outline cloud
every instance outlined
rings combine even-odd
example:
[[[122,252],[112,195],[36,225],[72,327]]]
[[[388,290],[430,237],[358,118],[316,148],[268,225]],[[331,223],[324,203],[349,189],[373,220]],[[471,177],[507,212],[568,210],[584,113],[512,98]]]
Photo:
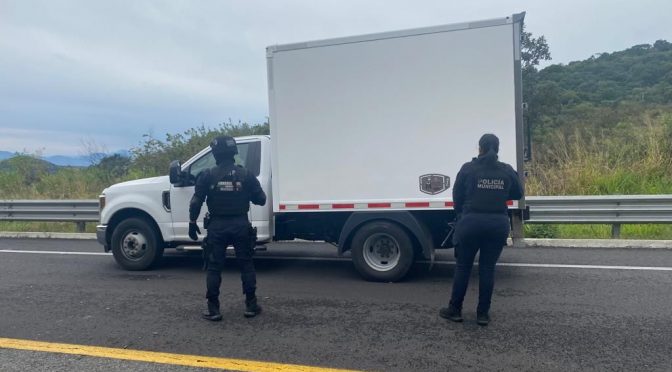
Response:
[[[84,154],[87,150],[82,142],[86,140],[85,134],[59,131],[28,129],[3,128],[3,134],[0,138],[0,148],[5,149],[11,149],[11,151],[33,154],[47,155],[52,154]],[[106,147],[101,144],[100,148]],[[48,138],[48,142],[43,140]]]
[[[265,47],[271,45],[499,17],[526,10],[528,31],[547,36],[555,63],[585,58],[595,53],[622,49],[638,43],[651,43],[658,39],[672,39],[672,30],[667,19],[672,12],[672,2],[668,0],[614,1],[504,1],[492,0],[475,2],[435,0],[429,1],[373,0],[364,2],[355,0],[233,1],[208,0],[194,1],[119,0],[111,1],[64,0],[60,1],[2,0],[0,6],[0,128],[4,134],[7,129],[35,130],[33,141],[48,149],[66,150],[67,133],[87,133],[99,142],[129,147],[138,143],[143,133],[177,132],[201,124],[213,126],[229,119],[261,123],[267,116],[266,68]],[[22,150],[6,140],[0,143],[0,150]]]

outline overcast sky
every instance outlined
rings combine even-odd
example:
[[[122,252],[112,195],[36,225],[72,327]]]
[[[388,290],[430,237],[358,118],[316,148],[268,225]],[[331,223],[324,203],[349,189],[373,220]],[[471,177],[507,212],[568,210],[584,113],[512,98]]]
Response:
[[[228,120],[256,123],[264,121],[268,113],[266,88],[265,47],[269,45],[502,17],[526,10],[526,28],[536,35],[546,35],[555,64],[586,58],[597,52],[609,52],[660,39],[672,40],[672,0],[660,0],[468,1],[323,0],[211,1],[84,0],[70,1],[0,0],[0,150],[76,155],[86,152],[83,142],[113,151],[138,145],[144,133],[163,138],[165,133],[175,133],[202,124],[213,126]]]

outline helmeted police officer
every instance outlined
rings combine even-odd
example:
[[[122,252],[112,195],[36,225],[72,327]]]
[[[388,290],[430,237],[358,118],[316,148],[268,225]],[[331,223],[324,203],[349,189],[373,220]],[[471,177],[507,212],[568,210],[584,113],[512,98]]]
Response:
[[[235,140],[229,136],[218,136],[210,144],[217,165],[200,173],[196,179],[195,192],[190,202],[189,215],[189,237],[197,241],[200,230],[196,224],[203,202],[206,201],[211,220],[208,227],[207,244],[210,248],[206,258],[207,262],[207,290],[206,294],[208,309],[203,315],[206,320],[217,321],[221,320],[219,296],[221,281],[221,274],[228,246],[233,244],[236,258],[241,274],[243,292],[246,296],[244,317],[253,317],[261,312],[261,307],[257,304],[256,291],[256,276],[252,258],[254,247],[252,235],[253,231],[247,215],[250,202],[260,206],[266,203],[266,196],[257,178],[243,167],[235,165],[234,157],[238,152]]]
[[[509,165],[498,161],[499,140],[494,134],[484,134],[479,141],[479,156],[471,161],[463,165],[456,178],[453,190],[453,201],[458,220],[455,228],[456,248],[456,267],[451,298],[449,306],[440,310],[441,317],[457,322],[462,322],[462,306],[475,256],[480,248],[479,269],[479,300],[477,310],[477,324],[486,326],[490,320],[489,313],[494,283],[494,275],[495,265],[505,245],[510,229],[507,201],[521,199],[523,195],[521,183],[515,170]]]

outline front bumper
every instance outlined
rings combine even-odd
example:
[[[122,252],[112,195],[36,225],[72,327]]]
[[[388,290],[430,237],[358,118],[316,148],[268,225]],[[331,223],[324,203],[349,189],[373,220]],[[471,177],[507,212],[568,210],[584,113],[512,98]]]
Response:
[[[106,251],[107,253],[110,249],[109,245],[107,241],[107,233],[106,235],[107,226],[105,225],[97,225],[96,228],[96,236],[97,240],[100,244],[104,246],[105,253]]]

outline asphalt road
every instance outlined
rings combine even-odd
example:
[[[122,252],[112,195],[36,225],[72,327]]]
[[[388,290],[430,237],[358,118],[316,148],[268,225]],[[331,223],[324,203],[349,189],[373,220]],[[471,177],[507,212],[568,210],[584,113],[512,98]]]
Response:
[[[129,272],[118,268],[110,255],[72,255],[5,252],[9,250],[25,251],[102,252],[102,248],[93,241],[0,239],[0,338],[21,339],[234,358],[327,367],[378,371],[517,370],[540,371],[603,370],[672,370],[672,272],[654,268],[672,268],[672,250],[525,248],[506,248],[498,266],[491,325],[484,328],[474,324],[478,277],[474,275],[465,303],[465,324],[450,323],[438,317],[438,309],[447,304],[453,273],[451,250],[439,255],[439,262],[430,272],[426,263],[417,264],[408,278],[400,283],[372,283],[361,280],[347,259],[336,259],[334,247],[321,244],[276,244],[258,255],[256,262],[263,315],[253,319],[243,319],[240,281],[233,261],[223,275],[222,296],[224,322],[212,323],[199,319],[204,303],[204,280],[199,253],[168,251],[160,268],[150,272]],[[194,368],[0,348],[0,371],[89,371],[93,370],[186,371]],[[617,266],[640,267],[633,271]]]

